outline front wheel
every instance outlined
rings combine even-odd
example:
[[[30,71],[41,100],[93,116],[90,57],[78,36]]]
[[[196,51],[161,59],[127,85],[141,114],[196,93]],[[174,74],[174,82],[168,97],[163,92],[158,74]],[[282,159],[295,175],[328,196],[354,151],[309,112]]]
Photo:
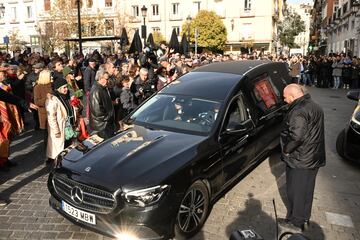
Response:
[[[345,134],[345,130],[342,130],[339,134],[336,141],[336,149],[338,154],[343,158],[345,157],[344,150],[345,152],[344,148]]]
[[[201,229],[204,224],[208,214],[209,208],[209,194],[206,186],[200,181],[197,181],[191,185],[185,194],[181,202],[178,212],[175,225],[175,239],[186,239],[191,237],[197,233]]]

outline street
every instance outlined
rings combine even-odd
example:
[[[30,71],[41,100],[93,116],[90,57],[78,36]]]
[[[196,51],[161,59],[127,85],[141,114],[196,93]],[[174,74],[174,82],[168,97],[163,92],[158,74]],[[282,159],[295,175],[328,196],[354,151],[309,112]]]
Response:
[[[49,207],[47,185],[48,167],[44,165],[45,152],[42,133],[37,131],[29,130],[18,136],[12,141],[10,159],[20,164],[7,173],[2,173],[0,177],[0,189],[1,197],[9,201],[8,205],[0,209],[0,239],[110,239],[103,236],[74,225]],[[335,146],[337,134],[342,130],[349,120],[356,103],[346,98],[346,90],[319,89],[311,86],[309,91],[315,101],[321,105],[325,113],[325,125],[327,165],[319,170],[315,191],[310,228],[303,233],[311,239],[334,239],[351,240],[360,239],[360,166],[341,159],[336,152]],[[275,239],[276,229],[273,205],[273,199],[275,199],[278,217],[285,217],[286,211],[284,204],[285,196],[285,166],[279,159],[279,153],[273,153],[215,204],[202,231],[193,238],[211,240],[228,239],[232,231],[239,229],[253,229],[265,239]]]

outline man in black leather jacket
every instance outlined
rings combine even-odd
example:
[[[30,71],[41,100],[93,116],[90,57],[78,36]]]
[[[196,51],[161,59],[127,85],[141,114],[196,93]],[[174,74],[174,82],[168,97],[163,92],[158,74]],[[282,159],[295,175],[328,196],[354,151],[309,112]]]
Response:
[[[115,114],[114,109],[110,95],[109,90],[108,92],[107,86],[109,75],[106,71],[102,70],[98,74],[98,79],[93,85],[90,92],[90,115],[89,122],[91,130],[95,132],[101,137],[105,139],[109,138],[114,135],[115,130]]]
[[[282,159],[286,164],[286,185],[288,202],[287,205],[287,215],[285,220],[285,224],[299,228],[303,230],[308,225],[311,213],[312,203],[316,177],[319,167],[324,166],[326,161],[324,131],[324,115],[323,111],[319,105],[313,102],[309,94],[305,94],[301,86],[296,84],[290,84],[284,90],[284,99],[289,105],[287,116],[285,118],[283,128],[281,134]]]

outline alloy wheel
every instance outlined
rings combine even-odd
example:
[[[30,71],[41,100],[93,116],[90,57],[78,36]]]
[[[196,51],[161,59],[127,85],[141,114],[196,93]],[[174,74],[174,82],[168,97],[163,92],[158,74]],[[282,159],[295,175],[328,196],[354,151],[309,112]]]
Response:
[[[206,216],[208,205],[206,197],[208,197],[204,195],[203,189],[194,188],[190,188],[183,199],[180,206],[177,219],[180,230],[185,233],[189,233],[193,231],[201,225],[202,225]]]

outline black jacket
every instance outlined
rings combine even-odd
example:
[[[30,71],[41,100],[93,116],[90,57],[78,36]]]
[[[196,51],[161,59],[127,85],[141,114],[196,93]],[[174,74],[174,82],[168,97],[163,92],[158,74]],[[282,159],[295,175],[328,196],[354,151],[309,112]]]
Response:
[[[91,129],[97,132],[104,131],[108,133],[115,133],[115,118],[114,109],[110,95],[108,89],[104,87],[97,82],[95,82],[91,88],[90,97],[90,117],[89,121]]]
[[[7,92],[4,90],[0,88],[0,101],[3,101],[12,104],[14,104],[21,107],[25,110],[27,110],[29,108],[29,104],[24,100],[12,94]]]
[[[37,81],[39,77],[39,73],[32,72],[30,73],[26,76],[25,86],[25,90],[30,91],[28,92],[33,92],[33,89],[36,84]]]
[[[97,70],[93,69],[89,66],[85,69],[83,76],[84,91],[86,92],[90,91],[95,81],[96,71]]]
[[[134,96],[134,101],[136,105],[139,105],[153,94],[156,92],[156,86],[154,82],[149,79],[144,82],[140,79],[140,76],[137,76],[132,83],[130,87],[130,90],[131,92]]]
[[[290,168],[312,169],[324,166],[326,161],[324,131],[324,114],[320,106],[313,102],[309,94],[307,94],[302,97],[294,101],[290,106],[284,122],[281,134],[282,158]]]

